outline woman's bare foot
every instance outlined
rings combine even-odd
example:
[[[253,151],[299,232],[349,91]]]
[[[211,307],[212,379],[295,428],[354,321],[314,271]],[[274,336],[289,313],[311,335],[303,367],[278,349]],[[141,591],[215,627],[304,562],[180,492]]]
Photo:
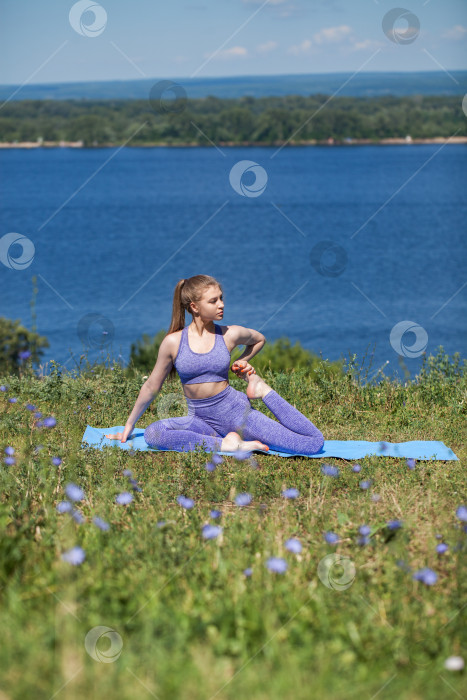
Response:
[[[266,383],[263,379],[256,374],[249,374],[248,377],[248,388],[247,386],[246,394],[249,399],[262,398],[270,391],[273,390]]]
[[[221,447],[221,451],[230,452],[234,452],[238,450],[242,451],[263,450],[268,451],[269,447],[265,444],[257,440],[249,441],[243,441],[237,432],[229,432],[222,440]]]

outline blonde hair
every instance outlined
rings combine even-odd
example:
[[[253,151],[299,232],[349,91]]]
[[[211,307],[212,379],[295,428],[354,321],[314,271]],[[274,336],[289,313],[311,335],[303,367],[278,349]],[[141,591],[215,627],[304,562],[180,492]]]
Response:
[[[212,276],[200,274],[189,278],[180,280],[175,287],[173,299],[172,316],[170,325],[166,335],[182,330],[185,326],[185,310],[193,314],[191,307],[192,301],[196,303],[200,301],[206,289],[211,286],[218,286],[223,293],[222,284]],[[178,376],[175,367],[172,368],[167,378],[172,379]]]

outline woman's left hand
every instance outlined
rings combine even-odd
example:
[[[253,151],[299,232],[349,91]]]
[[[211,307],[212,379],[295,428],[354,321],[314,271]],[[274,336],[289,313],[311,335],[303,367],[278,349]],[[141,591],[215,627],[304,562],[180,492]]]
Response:
[[[239,377],[244,379],[248,382],[248,375],[254,373],[252,374],[256,374],[256,370],[246,361],[242,360],[238,360],[233,363],[231,367],[231,371]]]

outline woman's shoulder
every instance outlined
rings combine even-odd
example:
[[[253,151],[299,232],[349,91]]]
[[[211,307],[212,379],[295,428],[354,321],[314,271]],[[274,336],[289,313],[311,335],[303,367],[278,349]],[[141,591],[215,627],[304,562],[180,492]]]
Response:
[[[180,346],[183,329],[175,331],[167,335],[164,339],[167,344],[173,361],[175,360]]]

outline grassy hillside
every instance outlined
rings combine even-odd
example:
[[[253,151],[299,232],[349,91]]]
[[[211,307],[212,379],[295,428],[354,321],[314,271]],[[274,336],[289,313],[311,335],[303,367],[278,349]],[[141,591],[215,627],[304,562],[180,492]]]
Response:
[[[353,462],[329,458],[325,463],[339,468],[337,477],[320,459],[269,456],[256,453],[249,459],[224,458],[208,472],[209,455],[202,452],[126,452],[110,446],[101,451],[79,446],[86,425],[105,427],[125,424],[143,381],[141,373],[129,378],[119,366],[88,368],[79,374],[64,375],[57,366],[50,377],[0,377],[0,440],[3,460],[0,469],[0,626],[3,638],[0,666],[2,699],[109,698],[116,700],[236,698],[349,700],[374,697],[434,700],[465,694],[465,673],[444,668],[447,657],[465,655],[467,574],[465,513],[458,507],[467,506],[465,429],[467,406],[466,361],[447,357],[441,349],[415,380],[404,385],[389,380],[363,387],[356,366],[343,375],[301,368],[276,374],[266,371],[264,379],[322,429],[325,438],[380,441],[441,440],[457,454],[459,461],[441,462],[372,457]],[[179,379],[166,384],[137,425],[146,426],[169,408],[170,416],[186,413]],[[83,549],[84,562],[72,564],[61,557],[75,547]],[[56,505],[72,496],[74,512],[59,512]],[[284,573],[272,571],[270,557],[287,563]],[[412,577],[425,567],[436,573],[423,582]],[[117,495],[127,492],[133,497],[127,505],[116,502]],[[250,493],[250,505],[237,505],[236,496]],[[230,384],[245,391],[245,382],[235,377]],[[339,541],[330,545],[323,534],[335,533]],[[259,399],[254,407],[273,417]],[[449,546],[443,554],[436,549],[442,542]]]

